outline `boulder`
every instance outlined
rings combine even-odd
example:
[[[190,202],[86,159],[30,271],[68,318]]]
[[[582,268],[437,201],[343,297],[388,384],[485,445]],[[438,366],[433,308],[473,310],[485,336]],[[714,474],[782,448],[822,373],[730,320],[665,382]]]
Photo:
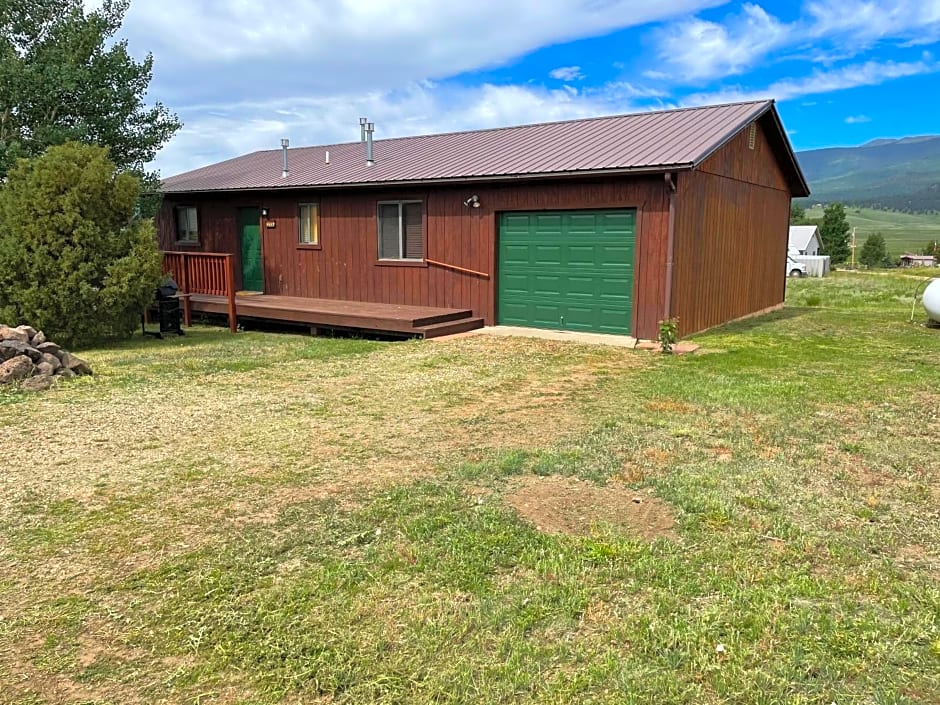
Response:
[[[36,335],[37,331],[36,329],[30,326],[26,325],[19,325],[14,329],[25,333],[29,341]]]
[[[48,353],[42,353],[39,364],[47,364],[55,371],[61,369],[62,367],[61,361],[55,355]]]
[[[60,358],[61,361],[62,348],[50,340],[45,342],[41,343],[34,346],[43,353],[48,353]]]
[[[77,376],[73,371],[65,367],[63,367],[57,371],[57,376],[66,379],[71,379]]]
[[[30,344],[34,347],[36,347],[48,341],[43,331],[37,331],[35,335],[30,339]]]
[[[33,362],[37,362],[41,359],[42,353],[38,350],[27,344],[16,340],[8,340],[0,342],[0,358],[9,359],[19,355],[27,355]]]
[[[29,343],[29,335],[25,332],[17,328],[11,328],[5,325],[0,325],[0,341],[15,341],[27,344]]]
[[[36,367],[36,371],[38,375],[43,376],[51,377],[56,374],[57,368],[53,367],[50,363],[44,361],[39,363]]]
[[[18,341],[8,340],[4,340],[0,342],[0,363],[18,355],[23,354],[20,349],[20,346],[26,345]]]
[[[40,375],[31,377],[22,382],[20,386],[21,390],[36,392],[48,390],[53,385],[53,377],[48,375]]]
[[[0,364],[0,384],[6,384],[24,379],[30,376],[33,370],[33,361],[27,356],[23,355],[19,355]]]
[[[87,362],[76,356],[66,352],[63,357],[60,358],[63,365],[65,367],[78,375],[91,375],[93,374],[91,369]]]

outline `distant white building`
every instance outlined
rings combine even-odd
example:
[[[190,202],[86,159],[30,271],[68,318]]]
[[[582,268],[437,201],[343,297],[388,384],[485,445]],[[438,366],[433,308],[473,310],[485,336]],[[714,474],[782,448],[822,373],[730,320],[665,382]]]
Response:
[[[819,254],[822,247],[821,238],[819,232],[818,227],[814,225],[806,225],[804,226],[790,226],[789,231],[789,235],[788,250],[791,254],[815,256]]]

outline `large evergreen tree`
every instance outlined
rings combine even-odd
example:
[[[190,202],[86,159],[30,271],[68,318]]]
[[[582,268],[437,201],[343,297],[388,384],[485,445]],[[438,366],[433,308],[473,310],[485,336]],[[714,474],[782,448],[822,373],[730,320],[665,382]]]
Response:
[[[149,106],[144,102],[152,73],[152,55],[138,63],[129,55],[125,41],[113,41],[129,5],[129,0],[105,0],[100,10],[86,13],[81,0],[0,0],[0,178],[6,175],[18,157],[36,157],[50,146],[75,141],[108,146],[110,157],[120,170],[143,172],[144,165],[152,160],[159,149],[181,126],[177,118],[158,103]]]
[[[858,258],[860,263],[869,267],[878,267],[882,266],[887,258],[886,241],[881,233],[876,233],[869,236],[862,247]]]
[[[128,173],[118,173],[105,148],[72,142],[49,148],[43,156],[30,160],[21,160],[9,172],[6,183],[0,189],[0,321],[12,325],[25,323],[44,330],[52,339],[67,345],[86,343],[104,337],[125,335],[136,329],[143,307],[151,301],[161,273],[161,262],[152,221],[134,217],[140,180]]]
[[[834,203],[827,206],[824,210],[824,215],[819,227],[824,253],[830,256],[832,264],[842,264],[848,259],[850,254],[849,239],[850,227],[846,217],[844,206],[840,203]]]

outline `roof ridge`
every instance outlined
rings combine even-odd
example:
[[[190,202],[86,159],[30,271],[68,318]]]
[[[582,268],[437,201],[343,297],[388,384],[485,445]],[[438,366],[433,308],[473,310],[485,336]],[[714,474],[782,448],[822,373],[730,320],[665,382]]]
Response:
[[[765,105],[775,103],[772,98],[758,100],[742,101],[711,105],[691,106],[605,115],[530,123],[464,130],[456,130],[426,134],[408,135],[376,139],[375,143],[386,143],[407,140],[427,139],[447,136],[507,131],[551,125],[562,125],[574,123],[582,123],[653,114],[657,115],[700,110],[712,110],[718,108],[728,108],[746,105]],[[350,140],[350,141],[328,144],[309,145],[294,147],[295,150],[311,150],[360,144],[362,140]],[[281,152],[280,148],[257,150],[248,154]]]

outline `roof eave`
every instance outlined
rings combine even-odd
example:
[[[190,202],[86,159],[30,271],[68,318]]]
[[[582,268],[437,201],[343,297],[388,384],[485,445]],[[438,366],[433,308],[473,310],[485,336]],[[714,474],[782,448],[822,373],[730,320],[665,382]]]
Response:
[[[762,118],[769,113],[774,121],[774,125],[783,143],[784,151],[797,183],[790,183],[791,197],[805,197],[811,195],[808,183],[796,158],[795,153],[787,135],[775,106],[775,101],[771,99],[757,111],[741,121],[720,140],[701,155],[694,162],[693,168],[696,168],[732,140],[748,125]]]
[[[353,189],[358,188],[393,188],[441,185],[453,185],[494,182],[540,180],[586,177],[658,174],[673,171],[686,171],[695,167],[692,162],[652,166],[537,173],[509,174],[478,176],[450,177],[434,179],[423,179],[333,183],[329,184],[300,184],[279,186],[275,185],[239,188],[197,189],[175,189],[163,187],[163,194],[170,195],[209,193],[240,193],[273,191]]]

